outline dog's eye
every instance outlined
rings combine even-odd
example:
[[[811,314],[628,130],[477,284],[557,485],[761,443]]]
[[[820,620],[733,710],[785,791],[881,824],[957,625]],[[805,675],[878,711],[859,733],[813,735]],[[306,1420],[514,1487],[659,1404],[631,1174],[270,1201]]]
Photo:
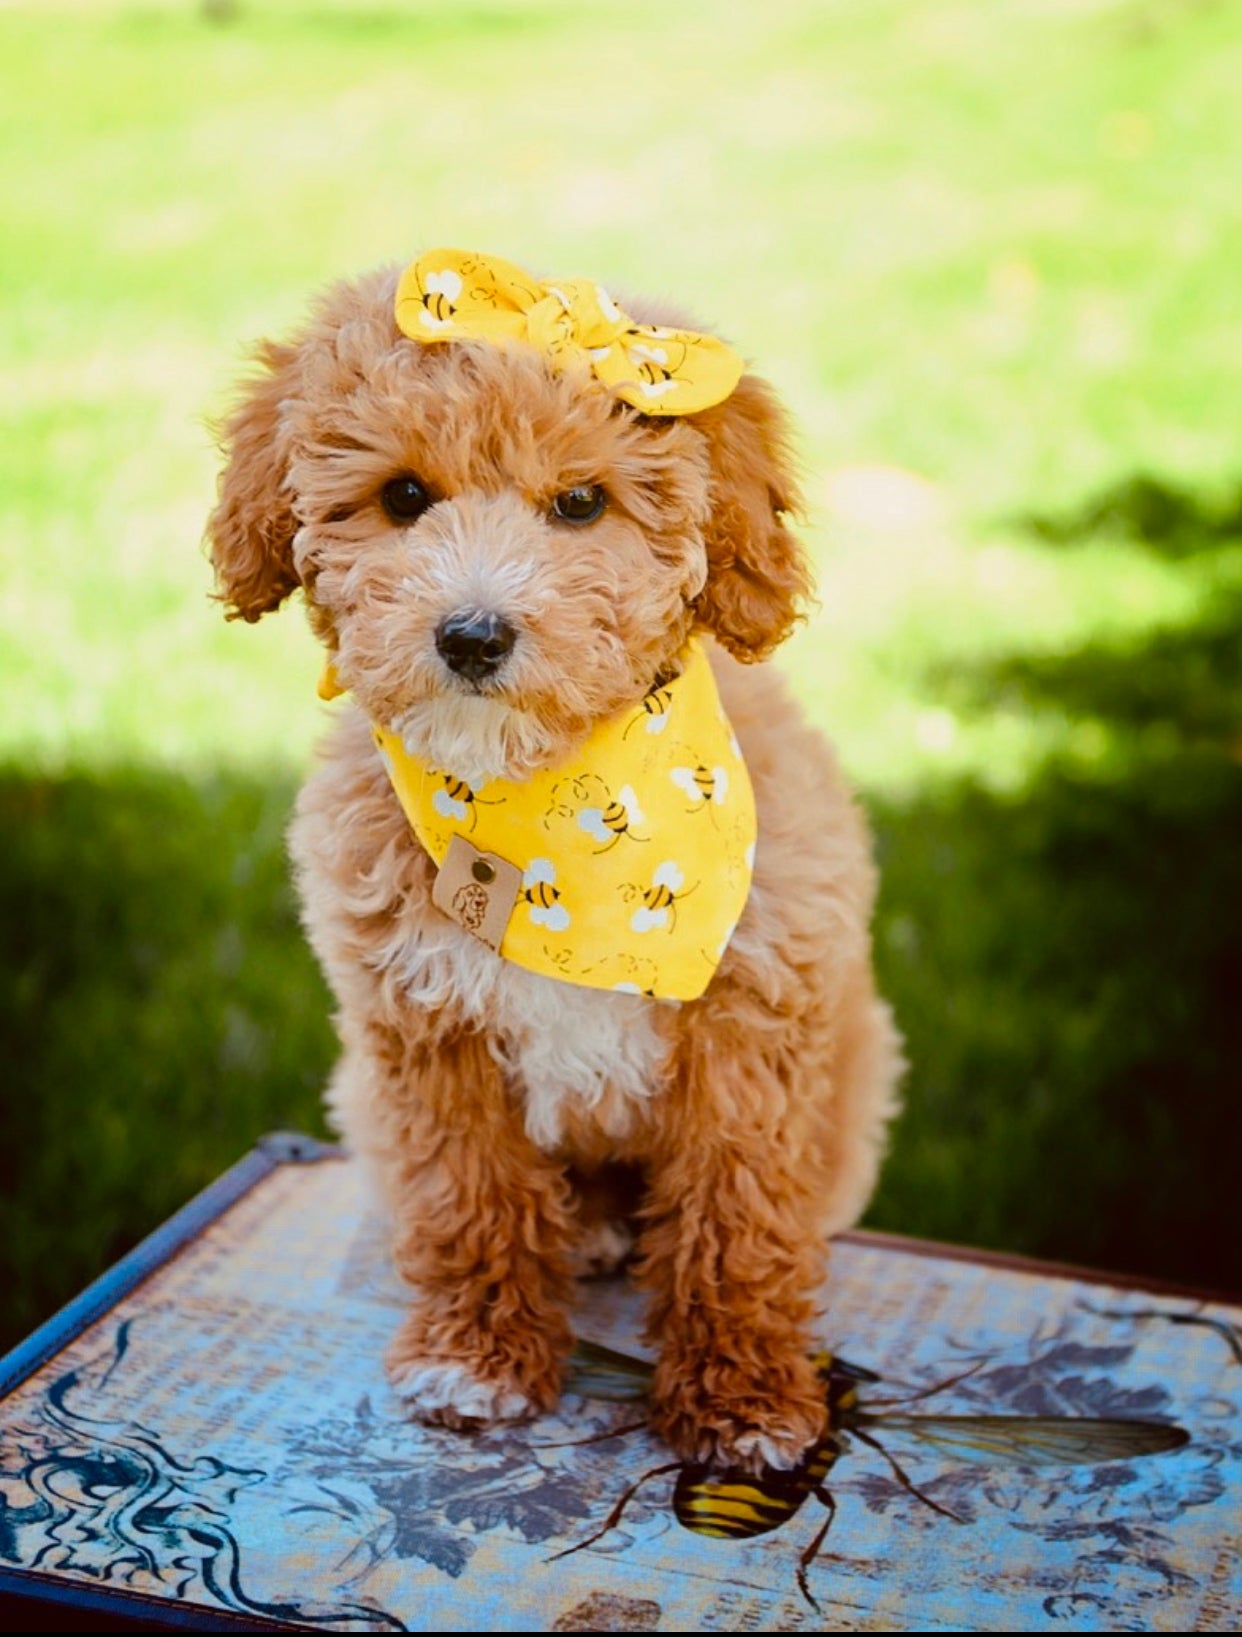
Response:
[[[395,521],[406,522],[416,520],[432,503],[432,498],[425,486],[416,477],[404,475],[386,482],[381,492],[382,503],[387,515]]]
[[[585,485],[571,488],[558,494],[553,501],[553,512],[557,518],[575,524],[586,524],[594,521],[604,510],[607,499],[605,492],[600,485]]]

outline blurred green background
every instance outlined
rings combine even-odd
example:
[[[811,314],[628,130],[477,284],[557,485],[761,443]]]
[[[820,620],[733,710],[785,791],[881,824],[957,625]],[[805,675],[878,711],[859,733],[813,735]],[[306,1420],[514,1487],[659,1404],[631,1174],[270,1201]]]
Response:
[[[907,1104],[871,1225],[1236,1288],[1241,1006],[1242,480],[1239,456],[1242,15],[1226,0],[838,0],[422,3],[57,3],[0,4],[4,424],[0,433],[0,1339],[13,1341],[274,1125],[321,1129],[318,1094],[333,1053],[326,994],[299,934],[281,840],[292,795],[321,722],[315,653],[296,606],[252,629],[223,623],[199,544],[217,464],[203,416],[224,401],[245,340],[289,326],[317,283],[437,243],[462,244],[686,302],[754,357],[791,404],[801,428],[823,605],[780,659],[809,710],[839,742],[874,816],[884,874],[877,957],[910,1045]]]

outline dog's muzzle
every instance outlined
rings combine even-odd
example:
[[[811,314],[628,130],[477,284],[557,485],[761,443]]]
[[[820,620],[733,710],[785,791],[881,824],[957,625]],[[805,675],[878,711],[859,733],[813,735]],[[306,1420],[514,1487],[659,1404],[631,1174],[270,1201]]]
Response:
[[[435,636],[437,651],[452,672],[470,681],[480,681],[494,675],[514,647],[517,637],[517,631],[499,615],[474,611],[452,614],[438,625]]]

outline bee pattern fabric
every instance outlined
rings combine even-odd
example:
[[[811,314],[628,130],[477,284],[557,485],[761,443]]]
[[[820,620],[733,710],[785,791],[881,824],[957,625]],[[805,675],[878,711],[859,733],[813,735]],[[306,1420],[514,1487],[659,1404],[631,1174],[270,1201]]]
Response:
[[[395,311],[398,326],[408,338],[424,344],[469,340],[532,345],[550,357],[557,369],[584,364],[622,399],[649,415],[686,415],[720,403],[732,393],[744,369],[742,358],[719,338],[686,330],[637,324],[616,305],[603,287],[583,278],[540,282],[504,259],[467,251],[440,249],[426,253],[406,269],[399,283]]]
[[[410,754],[397,736],[373,723],[373,735],[405,815],[432,859],[441,866],[456,835],[516,867],[522,880],[498,950],[501,956],[537,973],[582,985],[680,1000],[696,999],[709,985],[749,895],[756,838],[755,806],[749,776],[702,646],[691,641],[680,677],[654,686],[640,703],[596,727],[575,761],[518,781],[493,780],[478,789]]]

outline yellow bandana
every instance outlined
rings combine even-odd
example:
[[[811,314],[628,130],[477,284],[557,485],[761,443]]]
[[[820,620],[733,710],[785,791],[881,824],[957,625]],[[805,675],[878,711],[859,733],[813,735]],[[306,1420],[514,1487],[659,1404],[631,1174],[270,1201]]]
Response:
[[[396,300],[396,320],[404,335],[426,344],[465,339],[529,343],[550,356],[557,368],[571,362],[584,362],[625,401],[650,415],[686,415],[723,402],[733,391],[744,369],[743,360],[720,339],[690,331],[637,324],[615,305],[604,288],[584,278],[541,283],[509,262],[471,252],[441,249],[423,255],[402,273]]]
[[[576,760],[523,781],[494,780],[477,789],[411,755],[396,736],[373,724],[374,736],[399,801],[416,835],[438,866],[444,866],[451,844],[486,873],[485,855],[514,867],[498,953],[530,971],[586,986],[688,1001],[702,994],[719,964],[748,896],[757,834],[754,799],[745,763],[719,699],[714,677],[701,644],[691,641],[681,677],[653,687],[640,703],[595,728]],[[329,673],[320,693],[339,692]]]

